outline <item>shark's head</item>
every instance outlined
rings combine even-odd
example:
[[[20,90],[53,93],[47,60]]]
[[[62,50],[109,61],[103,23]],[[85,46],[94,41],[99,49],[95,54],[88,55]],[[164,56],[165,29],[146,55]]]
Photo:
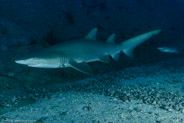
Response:
[[[31,58],[18,60],[15,61],[16,63],[26,65],[30,67],[45,68],[56,68],[61,67],[59,58],[57,59],[45,59],[34,57],[35,58]]]
[[[68,59],[66,57],[62,56],[53,55],[50,55],[46,56],[38,56],[21,59],[17,60],[14,61],[18,64],[21,64],[26,65],[30,67],[45,68],[58,68],[67,67],[68,65]]]

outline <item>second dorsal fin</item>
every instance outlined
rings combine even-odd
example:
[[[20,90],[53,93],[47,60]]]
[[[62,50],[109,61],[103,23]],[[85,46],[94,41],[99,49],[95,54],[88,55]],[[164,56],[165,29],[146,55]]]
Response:
[[[110,43],[115,43],[115,37],[116,35],[114,33],[108,37],[107,42]]]
[[[87,35],[86,37],[85,35],[85,39],[96,40],[96,34],[98,29],[96,28],[92,29]]]

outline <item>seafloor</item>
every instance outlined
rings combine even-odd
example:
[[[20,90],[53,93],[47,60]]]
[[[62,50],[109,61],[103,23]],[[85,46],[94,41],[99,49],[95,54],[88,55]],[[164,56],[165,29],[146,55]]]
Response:
[[[131,67],[120,71],[103,74],[68,83],[58,84],[51,85],[29,90],[29,94],[22,96],[15,96],[8,102],[1,102],[1,107],[4,107],[4,110],[1,109],[1,121],[25,120],[25,121],[53,123],[124,123],[180,123],[184,122],[184,77],[184,59],[177,59],[173,60],[161,62],[157,64],[152,64],[135,67]],[[19,88],[20,94],[24,92]],[[22,107],[18,108],[20,104]]]

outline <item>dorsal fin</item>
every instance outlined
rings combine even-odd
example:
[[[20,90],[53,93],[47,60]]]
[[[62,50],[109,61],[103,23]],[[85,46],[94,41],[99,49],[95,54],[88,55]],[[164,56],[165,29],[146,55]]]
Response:
[[[107,42],[110,43],[115,43],[115,37],[116,35],[114,33],[108,37]]]
[[[91,30],[85,38],[85,39],[96,40],[96,38],[97,28],[95,28]]]

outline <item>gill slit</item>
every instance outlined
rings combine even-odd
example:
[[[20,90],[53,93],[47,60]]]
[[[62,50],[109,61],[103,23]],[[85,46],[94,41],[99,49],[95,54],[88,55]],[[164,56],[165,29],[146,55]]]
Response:
[[[63,67],[62,66],[62,62],[61,64],[62,58],[60,56],[60,63],[59,68]]]

